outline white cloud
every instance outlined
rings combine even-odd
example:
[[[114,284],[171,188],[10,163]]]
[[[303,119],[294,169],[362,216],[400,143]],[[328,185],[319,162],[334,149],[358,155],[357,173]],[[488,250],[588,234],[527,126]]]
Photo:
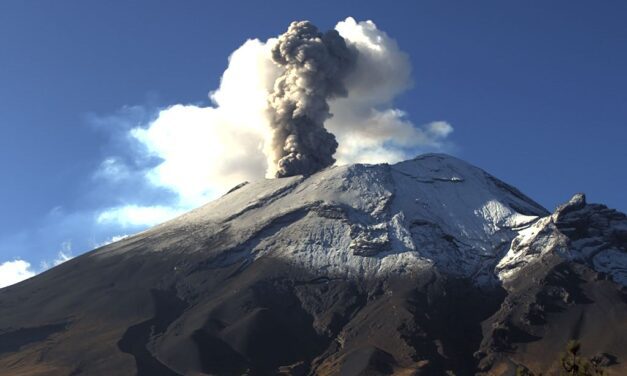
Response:
[[[371,21],[356,22],[351,16],[346,19],[338,23],[335,28],[343,37],[358,49],[359,55],[356,68],[347,79],[346,83],[351,101],[366,103],[374,106],[384,103],[389,103],[400,93],[414,85],[411,76],[411,65],[408,55],[401,50],[394,39],[390,38],[386,33],[378,29],[375,23]]]
[[[213,199],[239,183],[273,176],[275,171],[269,146],[272,135],[268,121],[267,98],[281,69],[272,60],[270,51],[277,39],[264,42],[254,39],[246,42],[231,55],[218,89],[209,95],[214,105],[207,107],[177,104],[164,109],[149,124],[133,128],[129,135],[141,144],[143,157],[155,157],[162,162],[144,172],[145,180],[155,187],[165,188],[176,194],[176,200],[167,204],[143,206],[138,204],[124,205],[110,208],[97,215],[98,223],[116,223],[124,227],[156,224]],[[441,150],[453,128],[443,120],[417,127],[410,121],[407,114],[393,106],[393,100],[412,85],[410,60],[395,41],[370,21],[360,22],[348,18],[335,26],[338,32],[359,51],[356,69],[347,78],[348,97],[335,99],[329,105],[334,116],[324,124],[338,139],[339,147],[335,156],[339,164],[362,162],[369,163],[393,162],[415,156],[418,152],[428,150]],[[110,176],[112,180],[128,175],[128,168],[118,159],[113,157],[104,161],[99,171],[102,176]]]
[[[24,260],[20,259],[5,262],[0,264],[0,288],[8,286],[29,278],[50,268],[61,264],[73,258],[72,253],[72,241],[64,241],[61,245],[61,250],[59,250],[55,259],[51,261],[42,261],[39,270],[33,269],[30,263]]]
[[[55,259],[50,262],[45,260],[41,262],[41,268],[40,272],[44,271],[52,267],[57,266],[73,258],[72,253],[72,243],[69,239],[61,244],[61,250],[59,250]]]
[[[109,157],[104,160],[100,165],[97,171],[95,172],[94,177],[99,178],[108,179],[114,181],[119,181],[129,177],[130,173],[129,167],[124,164],[119,158],[113,157]]]
[[[129,237],[129,235],[123,234],[121,235],[114,235],[103,241],[94,245],[94,248],[100,248],[115,242],[120,241],[128,237]]]
[[[53,262],[53,266],[56,266],[62,263],[71,259],[72,257],[71,252],[72,254],[72,244],[71,240],[66,240],[68,241],[64,241],[61,245],[61,250],[58,252],[57,257]]]
[[[137,128],[132,131],[133,136],[147,147],[148,151],[164,161],[148,172],[146,177],[154,185],[166,187],[179,194],[181,206],[196,206],[211,198],[223,193],[224,190],[245,180],[263,178],[266,168],[265,157],[261,149],[263,145],[260,132],[252,127],[244,127],[251,122],[239,122],[223,113],[221,108],[176,105],[160,112],[158,118],[147,129]]]
[[[336,156],[337,164],[395,162],[415,156],[418,152],[428,150],[441,150],[445,145],[444,141],[453,129],[448,123],[440,121],[420,126],[415,125],[407,118],[407,113],[394,107],[391,101],[412,86],[410,59],[398,46],[397,43],[371,21],[357,22],[350,17],[336,25],[336,29],[344,38],[357,47],[359,54],[356,68],[347,79],[348,97],[335,99],[330,105],[333,116],[325,125],[338,139],[339,146]]]
[[[0,264],[0,288],[8,286],[29,278],[34,276],[36,273],[31,269],[31,264],[23,260],[17,259],[18,260],[8,261]]]
[[[130,235],[114,235],[109,239],[98,246],[102,246],[110,244],[124,239],[128,237]]]
[[[123,227],[142,226],[151,226],[165,221],[183,213],[186,210],[179,208],[175,208],[164,206],[147,206],[127,205],[109,209],[100,213],[95,221],[100,224],[106,224],[115,223]]]
[[[57,258],[53,261],[53,265],[56,266],[61,264],[73,258],[74,257],[70,254],[60,251],[57,256]]]

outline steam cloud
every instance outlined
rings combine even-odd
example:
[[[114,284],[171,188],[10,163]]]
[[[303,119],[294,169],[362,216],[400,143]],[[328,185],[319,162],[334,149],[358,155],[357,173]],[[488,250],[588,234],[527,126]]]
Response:
[[[331,164],[367,163],[392,163],[413,157],[422,152],[449,150],[448,137],[454,128],[445,121],[436,121],[421,125],[412,123],[406,113],[393,105],[395,99],[412,86],[411,61],[394,40],[371,21],[357,21],[350,17],[337,23],[332,32],[321,33],[310,23],[295,23],[284,35],[266,40],[249,39],[232,53],[217,89],[210,93],[211,105],[176,104],[160,110],[155,119],[131,130],[127,136],[134,143],[131,151],[137,160],[158,159],[161,163],[146,170],[137,170],[126,156],[108,155],[97,174],[97,178],[120,184],[136,185],[139,178],[154,187],[175,193],[176,201],[148,200],[144,202],[129,197],[123,205],[107,208],[97,216],[99,225],[116,225],[129,229],[156,224],[216,198],[241,182],[294,174],[308,174]],[[127,108],[103,122],[136,122],[133,108]]]
[[[324,122],[331,116],[327,99],[347,95],[343,80],[355,66],[357,51],[347,46],[345,41],[336,30],[330,30],[323,34],[309,21],[292,22],[286,33],[281,35],[272,50],[272,60],[285,69],[275,82],[274,89],[269,99],[271,114],[270,126],[273,130],[272,147],[277,168],[276,177],[283,177],[303,174],[308,175],[333,164],[335,160],[333,156],[338,146],[335,136],[324,129]]]

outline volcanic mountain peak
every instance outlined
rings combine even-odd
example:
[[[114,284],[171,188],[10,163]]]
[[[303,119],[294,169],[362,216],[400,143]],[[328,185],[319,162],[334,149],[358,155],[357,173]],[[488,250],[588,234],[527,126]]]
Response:
[[[240,184],[219,199],[161,225],[73,259],[24,282],[0,290],[0,375],[136,374],[140,376],[169,375],[322,375],[453,374],[511,375],[524,364],[537,373],[552,374],[556,369],[555,359],[570,338],[579,338],[593,354],[600,352],[612,375],[627,375],[627,290],[627,216],[602,205],[587,204],[582,194],[550,213],[514,188],[466,162],[443,154],[429,154],[396,164],[354,165],[327,168],[307,177],[297,176]]]
[[[434,265],[441,271],[459,276],[472,277],[482,283],[494,280],[492,269],[519,231],[549,212],[515,189],[468,163],[444,154],[426,154],[411,160],[394,164],[365,165],[359,164],[329,168],[308,177],[300,176],[266,180],[240,185],[215,201],[138,236],[153,239],[150,251],[193,252],[207,248],[207,239],[211,240],[211,253],[223,265],[266,257],[280,258],[310,270],[322,270],[337,276],[370,276],[382,273],[405,273]],[[124,245],[137,241],[131,238],[120,244],[114,244],[95,253],[99,255],[133,249]]]

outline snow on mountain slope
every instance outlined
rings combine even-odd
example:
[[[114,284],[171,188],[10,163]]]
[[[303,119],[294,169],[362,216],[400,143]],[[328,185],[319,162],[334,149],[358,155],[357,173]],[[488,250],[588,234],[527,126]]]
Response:
[[[142,376],[188,374],[454,374],[512,375],[523,364],[537,373],[550,374],[556,356],[572,336],[581,339],[592,354],[599,353],[619,362],[609,369],[609,375],[626,375],[626,350],[627,278],[627,216],[601,205],[587,204],[580,194],[551,214],[512,187],[469,164],[447,155],[430,154],[392,165],[354,165],[329,168],[311,176],[266,180],[240,184],[222,197],[202,207],[156,227],[78,257],[16,285],[0,289],[0,367],[0,374],[92,375],[135,374]]]
[[[558,207],[554,213],[537,221],[534,225],[521,231],[517,237],[512,241],[510,249],[496,267],[496,271],[500,279],[506,282],[518,273],[522,268],[531,263],[541,261],[543,256],[549,253],[556,253],[566,259],[579,261],[589,266],[596,271],[608,274],[614,281],[623,285],[627,285],[627,218],[624,214],[597,204],[587,204],[584,194],[576,194],[570,201]]]
[[[382,273],[406,273],[434,265],[442,272],[461,277],[473,277],[479,284],[493,279],[493,268],[520,230],[529,226],[548,212],[514,188],[491,176],[482,170],[453,157],[440,154],[426,154],[411,160],[392,165],[353,165],[329,168],[306,178],[300,177],[267,180],[241,185],[224,196],[200,208],[137,236],[141,238],[154,238],[150,251],[195,252],[205,248],[207,238],[213,239],[211,255],[216,263],[227,264],[265,257],[273,257],[292,262],[305,268],[339,276],[372,276]],[[97,258],[124,251],[135,240],[129,239],[96,252]]]

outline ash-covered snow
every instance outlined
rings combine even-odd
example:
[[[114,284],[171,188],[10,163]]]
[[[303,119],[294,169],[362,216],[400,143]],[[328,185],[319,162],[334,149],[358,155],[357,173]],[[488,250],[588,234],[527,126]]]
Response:
[[[403,274],[434,267],[445,274],[471,278],[480,285],[511,278],[526,265],[539,259],[544,253],[554,251],[568,258],[587,258],[597,270],[609,272],[616,281],[627,281],[627,258],[616,242],[594,251],[600,244],[585,242],[573,253],[569,221],[587,207],[577,199],[552,214],[514,188],[464,161],[443,154],[428,154],[392,165],[384,164],[370,165],[359,164],[328,168],[306,178],[299,176],[258,181],[239,186],[217,200],[164,224],[95,252],[100,257],[133,249],[126,246],[139,237],[150,239],[148,252],[194,253],[220,264],[245,263],[258,258],[278,258],[303,268],[329,276],[354,277],[370,277],[383,274]],[[619,240],[627,227],[612,213],[615,223],[610,231]]]
[[[244,258],[274,257],[284,259],[311,270],[318,270],[328,274],[347,276],[368,276],[384,273],[405,273],[434,266],[443,272],[484,280],[490,279],[491,270],[519,229],[547,214],[543,208],[517,191],[477,168],[450,156],[429,154],[393,165],[353,165],[329,168],[307,178],[297,177],[264,180],[243,185],[215,201],[137,236],[156,238],[150,251],[197,252],[207,251],[206,239],[221,239],[211,244],[210,254],[225,254],[221,262],[235,262]],[[104,256],[107,252],[124,252],[125,246],[113,247],[95,253]]]

